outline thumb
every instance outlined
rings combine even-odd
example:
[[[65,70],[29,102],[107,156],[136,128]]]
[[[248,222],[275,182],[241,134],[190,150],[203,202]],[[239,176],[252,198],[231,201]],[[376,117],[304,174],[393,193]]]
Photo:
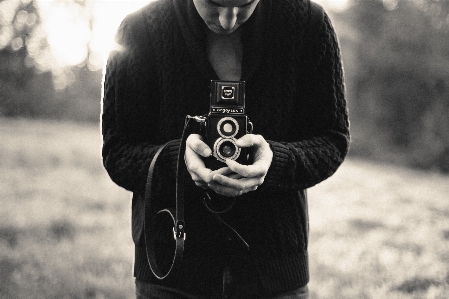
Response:
[[[236,141],[236,145],[240,147],[251,147],[257,144],[257,139],[256,135],[251,134],[247,134],[240,138]]]

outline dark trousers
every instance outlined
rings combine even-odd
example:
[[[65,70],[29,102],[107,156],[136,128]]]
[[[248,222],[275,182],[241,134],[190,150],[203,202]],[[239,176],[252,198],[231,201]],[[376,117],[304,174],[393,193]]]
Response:
[[[264,296],[260,294],[260,290],[251,285],[247,285],[235,280],[235,277],[230,273],[228,268],[225,268],[223,272],[223,286],[221,290],[217,290],[217,294],[213,298],[227,299],[248,298],[260,298],[262,297],[272,299],[308,299],[309,297],[308,287],[306,286],[290,291],[269,297]],[[210,299],[210,298],[191,294],[172,288],[162,286],[139,280],[136,280],[136,299]]]

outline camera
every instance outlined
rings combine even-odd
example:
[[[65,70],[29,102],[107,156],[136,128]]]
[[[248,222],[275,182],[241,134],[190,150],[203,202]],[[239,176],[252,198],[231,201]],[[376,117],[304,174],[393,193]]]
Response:
[[[205,159],[206,167],[215,170],[225,166],[225,160],[230,159],[242,164],[246,165],[250,163],[250,148],[241,148],[236,145],[236,140],[248,133],[252,133],[253,126],[245,113],[245,81],[227,81],[211,80],[210,109],[208,115],[203,118],[201,131],[206,143],[212,150],[212,157]]]

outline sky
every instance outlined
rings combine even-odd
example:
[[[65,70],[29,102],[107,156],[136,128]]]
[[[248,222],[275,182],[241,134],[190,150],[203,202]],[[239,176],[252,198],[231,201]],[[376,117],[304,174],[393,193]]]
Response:
[[[59,3],[53,0],[38,0],[40,12],[43,18],[43,23],[51,49],[51,53],[54,60],[52,63],[58,66],[76,65],[84,61],[87,54],[87,43],[92,50],[89,60],[89,65],[92,70],[100,69],[106,59],[109,52],[114,46],[113,40],[116,29],[125,15],[147,4],[150,0],[95,0],[91,2],[93,11],[94,18],[91,32],[89,27],[88,16],[74,4],[67,10],[67,4]],[[322,4],[325,8],[337,10],[344,8],[348,0],[315,0],[315,2]]]

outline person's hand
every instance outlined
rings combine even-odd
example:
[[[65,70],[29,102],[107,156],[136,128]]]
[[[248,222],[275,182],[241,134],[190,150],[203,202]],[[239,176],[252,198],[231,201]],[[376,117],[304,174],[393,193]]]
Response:
[[[207,190],[209,184],[212,180],[213,176],[218,173],[227,173],[226,169],[220,169],[216,171],[213,171],[205,166],[203,159],[203,157],[207,157],[211,156],[212,152],[209,146],[205,143],[200,135],[196,134],[190,134],[186,141],[186,148],[184,157],[186,166],[193,180],[197,186]]]
[[[256,190],[264,181],[272,161],[273,153],[268,143],[261,135],[247,134],[236,141],[236,144],[240,147],[253,147],[254,153],[254,160],[252,165],[244,165],[232,160],[226,160],[227,167],[208,174],[212,179],[207,186],[217,193],[226,196],[238,196],[248,192]]]

